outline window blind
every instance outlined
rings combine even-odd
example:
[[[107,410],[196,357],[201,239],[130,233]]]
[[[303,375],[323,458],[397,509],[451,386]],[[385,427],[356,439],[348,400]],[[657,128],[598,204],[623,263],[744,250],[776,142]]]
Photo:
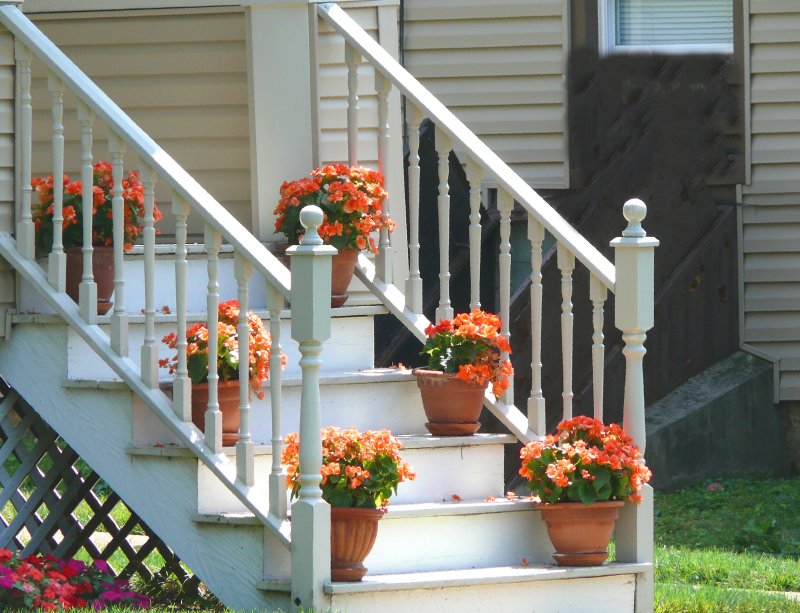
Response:
[[[615,0],[615,15],[616,45],[631,45],[717,44],[730,44],[733,40],[733,0]]]

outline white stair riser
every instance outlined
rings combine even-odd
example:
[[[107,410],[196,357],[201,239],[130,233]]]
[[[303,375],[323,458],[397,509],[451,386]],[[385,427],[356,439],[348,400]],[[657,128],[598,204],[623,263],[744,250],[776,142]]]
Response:
[[[426,434],[424,414],[415,381],[398,381],[379,384],[349,383],[329,384],[321,386],[321,418],[323,426],[357,427],[363,430],[372,429],[388,429],[397,434]],[[143,411],[135,415],[133,443],[139,446],[166,444],[175,442],[164,426],[147,412]],[[271,421],[271,404],[268,392],[264,399],[251,398],[251,439],[257,444],[271,445],[272,432]],[[283,388],[281,410],[282,434],[299,431],[301,388],[295,385]]]
[[[635,575],[627,574],[605,577],[463,586],[442,587],[427,589],[403,590],[340,594],[335,594],[331,601],[331,610],[352,613],[409,613],[441,613],[445,611],[456,611],[460,613],[485,613],[489,611],[524,613],[536,612],[549,613],[614,613],[624,611],[634,611]]]
[[[464,500],[482,500],[489,496],[502,498],[504,486],[503,463],[503,446],[498,444],[460,447],[404,449],[402,455],[412,466],[417,473],[417,479],[399,485],[397,494],[391,498],[391,505],[449,501],[455,493]],[[198,463],[198,510],[202,513],[242,512],[245,508],[204,466]],[[268,478],[271,471],[272,455],[258,455],[255,460],[255,487],[268,490]]]
[[[323,344],[322,358],[323,362],[322,371],[329,372],[341,370],[354,371],[372,368],[374,363],[374,342],[373,321],[372,316],[334,317],[331,322],[331,338]],[[86,344],[74,331],[70,330],[68,374],[69,379],[118,380],[114,372]],[[287,357],[287,364],[283,371],[284,377],[298,377],[300,372],[299,363],[300,356],[297,343],[291,338],[291,320],[281,320],[281,343],[282,351]],[[141,347],[144,341],[144,325],[138,322],[129,324],[129,355],[134,362],[138,364],[140,359]],[[174,357],[175,353],[160,340],[171,332],[176,332],[176,323],[160,323],[156,325],[156,341],[161,359]],[[161,369],[160,376],[165,380],[172,380],[167,369]],[[110,327],[103,326],[107,333]]]
[[[208,280],[207,275],[207,262],[204,256],[190,256],[188,261],[187,302],[187,311],[192,313],[205,312]],[[144,307],[144,268],[142,256],[126,256],[124,266],[125,307],[128,313],[139,313]],[[173,313],[176,308],[175,277],[174,255],[157,257],[155,263],[155,278],[154,296],[157,309],[166,305]],[[218,279],[220,301],[226,301],[237,297],[237,284],[234,272],[234,258],[230,254],[220,257]],[[20,289],[20,307],[22,312],[53,313],[46,301],[23,280]],[[267,306],[266,283],[263,278],[254,273],[249,284],[249,309],[265,310]],[[366,289],[361,282],[354,278],[348,291],[350,297],[347,302],[347,306],[374,304],[379,303]]]
[[[551,561],[552,549],[538,511],[494,512],[476,514],[398,517],[390,518],[391,511],[381,520],[375,546],[363,564],[373,573],[378,574],[414,572],[512,565],[519,565],[524,559],[531,563]]]

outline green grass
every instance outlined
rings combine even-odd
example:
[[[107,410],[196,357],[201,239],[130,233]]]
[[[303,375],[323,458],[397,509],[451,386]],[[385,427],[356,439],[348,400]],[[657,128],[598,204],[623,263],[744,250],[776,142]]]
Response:
[[[657,584],[656,593],[655,613],[800,613],[800,603],[784,598],[779,595],[741,590],[736,590],[705,586]]]
[[[713,484],[709,483],[672,493],[657,493],[655,504],[655,545],[656,611],[703,613],[713,611],[800,611],[800,604],[770,592],[800,592],[800,515],[795,510],[800,507],[800,479],[729,479]]]

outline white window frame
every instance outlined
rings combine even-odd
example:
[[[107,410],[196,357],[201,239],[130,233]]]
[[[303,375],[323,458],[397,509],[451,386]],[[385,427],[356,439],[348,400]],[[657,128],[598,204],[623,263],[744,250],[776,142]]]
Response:
[[[615,54],[654,54],[658,53],[675,54],[733,54],[734,50],[733,40],[730,44],[709,44],[705,43],[695,44],[680,43],[665,45],[616,45],[616,23],[615,14],[616,0],[599,0],[598,13],[598,30],[599,50],[602,55]]]

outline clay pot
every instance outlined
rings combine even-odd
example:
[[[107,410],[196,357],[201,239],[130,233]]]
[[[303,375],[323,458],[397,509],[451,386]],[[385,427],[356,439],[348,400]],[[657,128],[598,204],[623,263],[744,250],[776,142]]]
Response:
[[[113,305],[110,298],[114,290],[114,262],[113,247],[107,246],[94,246],[92,257],[92,266],[94,281],[97,286],[97,314],[102,315],[107,313]],[[79,287],[83,274],[83,255],[81,247],[71,247],[66,249],[66,292],[74,302],[79,303]]]
[[[332,507],[331,512],[331,580],[341,582],[361,581],[368,569],[362,563],[371,550],[375,542],[378,529],[378,523],[384,513],[381,509],[356,508],[344,507]]]
[[[341,307],[346,301],[348,297],[347,289],[352,279],[356,262],[360,251],[356,249],[341,249],[337,254],[332,257],[332,270],[331,307],[336,308]]]
[[[478,420],[482,407],[486,386],[458,379],[455,374],[418,368],[411,371],[416,377],[428,423],[425,424],[430,433],[436,436],[466,436],[474,434],[480,427]]]
[[[566,502],[551,504],[540,504],[536,507],[542,511],[542,518],[546,524],[548,534],[555,550],[553,557],[558,566],[593,566],[603,564],[608,557],[607,548],[614,530],[620,507],[624,505],[624,501],[604,501],[585,505],[580,502]]]
[[[233,446],[239,441],[240,419],[239,405],[240,397],[240,380],[230,380],[226,381],[218,380],[218,402],[222,417],[222,440],[223,446]],[[201,431],[205,432],[205,414],[207,410],[208,398],[208,382],[192,385],[191,403],[192,421]]]
[[[346,301],[348,297],[347,290],[353,276],[356,262],[360,251],[356,249],[341,249],[332,258],[331,308],[336,308],[341,307]],[[273,249],[276,255],[286,267],[290,268],[291,257],[284,252],[290,247],[289,243],[282,243],[277,243]]]

